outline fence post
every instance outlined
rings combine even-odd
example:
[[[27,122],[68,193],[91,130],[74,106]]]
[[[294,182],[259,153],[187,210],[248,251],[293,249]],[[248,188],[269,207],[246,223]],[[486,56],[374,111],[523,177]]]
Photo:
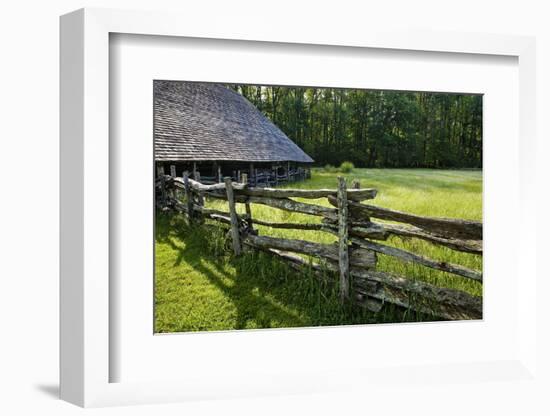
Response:
[[[165,176],[163,175],[160,176],[161,196],[160,205],[161,207],[165,207],[166,203],[166,183]]]
[[[250,204],[249,202],[245,202],[245,206],[248,226],[251,230],[253,226],[251,210]],[[244,184],[245,188],[248,186],[248,177],[247,173],[242,173],[242,183]]]
[[[185,189],[185,193],[187,204],[187,208],[188,220],[190,224],[193,220],[193,200],[192,193],[190,188],[189,179],[189,173],[185,170],[183,177]]]
[[[174,165],[170,165],[170,174],[171,178],[176,178],[176,166]],[[175,186],[174,185],[170,193],[170,194],[173,199],[177,199],[177,190]]]
[[[233,190],[231,177],[225,177],[225,185],[226,191],[230,214],[231,224],[231,228],[232,240],[234,253],[237,257],[241,254],[241,250],[239,230],[239,221],[237,216]]]
[[[204,197],[202,192],[201,191],[197,191],[198,195],[198,202],[201,207],[204,207]],[[195,175],[195,180],[200,183],[201,181],[200,171],[196,171]]]
[[[346,182],[344,177],[338,177],[337,199],[338,209],[338,226],[339,248],[339,262],[340,284],[340,299],[342,303],[349,298],[349,291],[350,287],[349,278],[349,263],[348,240],[348,216],[347,195]]]

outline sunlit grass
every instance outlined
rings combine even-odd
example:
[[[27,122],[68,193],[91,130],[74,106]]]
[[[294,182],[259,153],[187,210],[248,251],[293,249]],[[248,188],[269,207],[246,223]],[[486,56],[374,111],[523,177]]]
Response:
[[[376,315],[355,307],[343,307],[338,304],[337,287],[331,282],[319,283],[318,279],[306,273],[300,275],[285,265],[265,254],[247,253],[239,259],[232,258],[224,247],[225,232],[210,226],[188,227],[180,216],[158,214],[156,248],[156,331],[171,332],[329,325],[420,320],[429,318],[387,307]],[[354,169],[351,173],[344,175],[350,184],[353,179],[359,180],[362,187],[375,187],[379,192],[376,199],[366,202],[381,206],[426,216],[482,220],[482,175],[480,171],[446,171],[415,169]],[[460,289],[475,295],[482,295],[482,284],[417,265],[407,264],[380,254],[377,268],[444,287]],[[417,240],[404,240],[394,237],[385,243],[436,259],[482,270],[482,260],[480,256],[456,252]],[[260,205],[252,205],[252,216],[266,221],[277,222],[320,222],[320,218],[283,211]],[[259,234],[329,243],[336,241],[333,235],[318,231],[284,230],[258,226]],[[335,188],[337,174],[314,169],[311,180],[288,185],[299,188]],[[227,203],[217,200],[208,200],[207,206],[226,210]],[[327,199],[302,201],[329,206]],[[242,214],[245,208],[239,204],[238,209]]]

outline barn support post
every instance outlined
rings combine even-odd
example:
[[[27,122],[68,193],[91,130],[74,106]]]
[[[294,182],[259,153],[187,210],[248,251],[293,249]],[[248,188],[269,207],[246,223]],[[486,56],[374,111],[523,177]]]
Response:
[[[221,183],[223,182],[222,178],[221,167],[220,165],[217,166],[218,182]]]
[[[245,202],[245,209],[246,211],[248,228],[251,229],[253,228],[252,216],[250,203],[249,202]],[[245,172],[242,175],[242,183],[244,184],[245,188],[248,186],[248,176]]]
[[[159,178],[160,178],[161,196],[160,205],[161,207],[165,207],[166,203],[166,182],[165,177],[164,175],[160,175]]]
[[[347,197],[346,180],[342,177],[338,177],[337,197],[338,213],[338,227],[339,249],[339,257],[340,291],[340,299],[342,303],[349,299],[349,294],[350,282],[348,241],[348,214]]]
[[[236,257],[241,254],[241,249],[239,229],[239,222],[237,214],[236,209],[233,190],[231,177],[224,177],[226,191],[230,214],[231,230],[233,250]]]
[[[162,176],[164,175],[164,166],[161,164],[160,163],[157,167],[157,176],[161,177]]]
[[[197,180],[197,167],[196,162],[193,162],[193,179],[196,180]]]
[[[254,170],[254,164],[252,163],[250,163],[249,168],[249,177],[251,181],[252,184],[254,184],[255,171]]]
[[[256,187],[258,183],[258,171],[257,167],[254,171],[254,186]]]
[[[288,160],[287,165],[286,174],[287,182],[290,182],[290,163]]]
[[[193,220],[193,198],[189,182],[189,174],[186,170],[183,175],[184,184],[185,190],[185,195],[187,203],[187,208],[188,220],[190,224]]]

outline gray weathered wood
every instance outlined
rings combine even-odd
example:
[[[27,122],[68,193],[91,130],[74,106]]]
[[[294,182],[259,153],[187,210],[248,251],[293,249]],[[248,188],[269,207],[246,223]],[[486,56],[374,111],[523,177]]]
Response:
[[[482,223],[469,220],[442,218],[425,217],[370,205],[361,204],[356,202],[349,202],[349,208],[350,214],[354,220],[360,219],[364,216],[377,218],[385,220],[407,223],[418,227],[437,235],[451,238],[471,240],[482,240]],[[332,205],[337,206],[337,202],[335,198],[329,197],[329,201]]]
[[[164,165],[160,164],[162,165],[157,166],[157,174],[160,178],[160,176],[164,176],[165,172],[164,169]]]
[[[235,255],[237,256],[241,254],[241,248],[239,226],[239,219],[237,215],[234,196],[231,178],[226,176],[225,180],[225,184],[230,215],[231,221],[231,231],[233,246],[233,250]]]
[[[349,234],[356,237],[367,238],[379,240],[385,240],[388,238],[388,234],[385,228],[381,225],[374,223],[370,222],[360,226],[352,226],[349,231]]]
[[[242,195],[277,198],[286,198],[293,197],[309,199],[317,199],[331,196],[335,197],[337,193],[337,189],[317,189],[313,190],[303,189],[287,189],[265,188],[254,188],[240,189],[236,194]],[[366,189],[348,190],[347,195],[349,200],[358,201],[373,199],[377,193],[376,189]]]
[[[272,228],[287,229],[313,230],[324,230],[330,226],[324,224],[316,223],[277,223],[256,219],[253,222],[257,225],[267,226]]]
[[[177,177],[176,176],[176,166],[174,165],[170,165],[170,176],[173,178]]]
[[[248,224],[248,228],[251,229],[253,228],[253,224],[251,208],[249,201],[245,202],[245,210],[247,218]],[[245,188],[245,190],[248,185],[248,174],[246,173],[242,173],[242,182]]]
[[[445,238],[426,232],[419,228],[411,226],[403,226],[392,224],[383,224],[382,227],[385,233],[401,237],[409,238],[409,237],[421,239],[432,243],[450,248],[454,250],[474,254],[482,255],[483,251],[483,243],[479,240],[465,240],[453,238]]]
[[[161,174],[160,179],[161,198],[160,205],[162,206],[166,205],[167,194],[166,193],[166,179],[164,175],[162,175]]]
[[[407,278],[384,272],[368,270],[364,271],[356,270],[352,272],[354,285],[356,291],[381,300],[442,318],[451,320],[482,319],[482,298],[454,289],[442,288],[420,281]],[[372,283],[379,283],[373,291]]]
[[[348,241],[348,217],[347,200],[346,183],[344,177],[338,177],[337,199],[338,201],[338,226],[339,248],[339,265],[340,299],[342,303],[349,298],[349,264]]]
[[[185,192],[185,196],[187,203],[187,212],[188,218],[190,222],[192,221],[194,216],[193,207],[193,197],[191,189],[189,182],[189,176],[187,171],[185,171],[183,175],[183,179]]]
[[[205,217],[228,225],[231,225],[231,220],[230,216],[226,216],[212,213],[210,214],[206,214]]]
[[[202,207],[198,205],[194,205],[194,210],[200,211],[203,214],[215,214],[224,215],[229,217],[230,215],[230,213],[225,211],[217,210],[215,209]]]
[[[274,249],[304,254],[326,259],[337,264],[339,259],[338,247],[337,244],[325,244],[317,243],[301,240],[286,239],[264,236],[259,236],[250,234],[245,237],[245,242],[258,248],[265,249]],[[350,265],[357,268],[366,269],[370,269],[374,267],[376,263],[376,255],[371,251],[358,248],[352,251],[350,255]]]
[[[332,208],[311,204],[304,203],[284,198],[273,198],[249,196],[236,196],[235,199],[238,202],[247,202],[258,204],[265,205],[284,210],[294,212],[317,216],[324,216],[328,218],[337,219],[337,210]]]
[[[417,238],[426,241],[458,251],[474,254],[482,255],[483,249],[483,243],[479,240],[466,240],[442,237],[429,233],[417,227],[411,226],[405,226],[394,224],[365,221],[351,221],[350,224],[349,234],[355,237],[366,238],[378,240],[387,240],[389,236],[393,235],[398,237],[411,238]],[[337,222],[328,219],[322,221],[329,226],[335,226]]]
[[[366,294],[356,290],[355,289],[354,294],[356,303],[367,309],[372,312],[377,313],[381,310],[384,304],[383,300],[376,299]]]
[[[222,179],[221,166],[218,165],[217,170],[218,178],[218,182],[221,183],[224,181]]]
[[[173,204],[173,208],[178,211],[180,212],[187,213],[187,205],[182,203],[179,201],[175,200]]]
[[[378,311],[385,302],[424,313],[440,318],[452,320],[475,319],[482,319],[482,298],[470,295],[459,290],[442,288],[417,280],[413,280],[392,274],[370,270],[351,269],[351,273],[353,277],[353,292],[358,296],[353,300],[358,304],[374,312]],[[259,247],[251,244],[251,246],[276,256],[290,265],[297,270],[312,269],[318,277],[325,277],[324,268],[318,264],[304,259],[297,255],[277,249]]]
[[[209,208],[202,207],[198,205],[194,205],[194,211],[197,212],[201,212],[202,215],[207,218],[220,217],[224,217],[228,219],[232,218],[229,212],[227,212]],[[243,226],[246,225],[243,219],[239,216],[238,217],[239,226]]]
[[[407,262],[417,263],[427,267],[443,271],[458,275],[481,282],[483,280],[481,272],[469,269],[463,266],[434,260],[404,250],[389,246],[384,245],[367,240],[360,239],[355,237],[351,237],[351,242],[361,247],[383,254],[395,257]]]
[[[205,192],[218,191],[222,191],[225,195],[225,183],[221,183],[209,185],[205,185],[199,182],[189,178],[189,183],[191,187],[195,190]],[[232,183],[233,190],[243,189],[245,185],[236,183]],[[183,181],[178,178],[174,179],[174,185],[183,188]]]
[[[197,196],[198,202],[200,206],[204,206],[204,193],[201,191],[197,191]],[[195,173],[195,181],[199,182],[200,184],[200,173],[201,172],[197,171]]]

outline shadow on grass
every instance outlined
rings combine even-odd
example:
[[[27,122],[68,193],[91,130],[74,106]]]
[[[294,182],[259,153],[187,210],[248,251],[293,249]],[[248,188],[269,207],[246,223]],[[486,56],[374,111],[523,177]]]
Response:
[[[225,234],[218,226],[205,224],[189,226],[181,216],[166,214],[157,214],[156,241],[169,245],[175,253],[173,267],[186,263],[199,273],[207,278],[209,283],[217,288],[235,308],[234,327],[224,329],[230,329],[319,326],[417,321],[420,317],[413,313],[389,305],[376,315],[360,307],[349,305],[339,305],[337,280],[327,279],[321,282],[311,271],[300,273],[268,254],[250,251],[237,258],[230,256]],[[182,328],[171,332],[182,332],[190,329]],[[206,326],[204,330],[213,329]]]

